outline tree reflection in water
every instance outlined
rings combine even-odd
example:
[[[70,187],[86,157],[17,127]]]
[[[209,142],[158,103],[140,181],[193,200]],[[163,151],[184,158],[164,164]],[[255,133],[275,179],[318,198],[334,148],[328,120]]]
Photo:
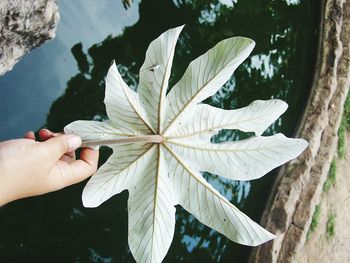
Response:
[[[252,38],[258,43],[251,56],[241,65],[228,83],[216,94],[204,102],[215,106],[230,109],[242,107],[257,99],[279,98],[288,102],[290,108],[284,116],[268,129],[267,134],[282,132],[288,135],[292,135],[308,94],[308,88],[312,77],[316,40],[315,30],[317,26],[317,1],[303,1],[295,5],[289,5],[283,1],[236,0],[232,2],[233,7],[228,7],[218,1],[191,0],[147,0],[140,2],[140,18],[136,24],[125,29],[122,35],[115,37],[110,36],[89,48],[86,55],[80,42],[72,47],[72,53],[76,60],[80,72],[69,80],[64,94],[54,102],[48,115],[46,127],[60,132],[66,124],[78,119],[101,120],[107,118],[103,102],[104,96],[104,79],[111,62],[115,58],[122,76],[129,86],[137,90],[138,71],[142,64],[148,44],[162,32],[172,27],[182,24],[186,25],[177,45],[171,79],[172,85],[180,78],[189,62],[224,38],[240,35]],[[14,203],[0,210],[0,255],[7,262],[29,260],[34,261],[77,262],[133,262],[127,243],[127,214],[126,205],[128,193],[126,191],[112,198],[96,209],[86,209],[82,207],[80,197],[85,182],[59,192]],[[203,225],[181,208],[177,207],[177,221],[173,243],[164,262],[230,262],[234,259],[238,262],[245,262],[249,249],[231,242],[221,235]],[[273,178],[273,173],[255,182],[234,182],[217,176],[204,173],[205,178],[224,195],[252,218],[258,220],[262,212]],[[241,139],[249,135],[234,131],[224,130],[212,139],[216,142]],[[104,146],[101,150],[101,164],[110,156],[110,150]]]

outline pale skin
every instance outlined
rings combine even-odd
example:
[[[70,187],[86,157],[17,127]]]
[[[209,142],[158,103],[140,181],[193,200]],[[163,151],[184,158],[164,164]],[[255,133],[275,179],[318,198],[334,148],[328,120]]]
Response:
[[[81,140],[79,136],[54,133],[45,129],[39,131],[40,141],[36,141],[33,132],[27,132],[24,139],[17,139],[0,142],[0,206],[18,199],[40,195],[59,190],[68,186],[82,181],[92,175],[96,172],[99,154],[98,150],[94,150],[90,148],[82,148],[79,160],[76,160],[74,151],[81,146]]]

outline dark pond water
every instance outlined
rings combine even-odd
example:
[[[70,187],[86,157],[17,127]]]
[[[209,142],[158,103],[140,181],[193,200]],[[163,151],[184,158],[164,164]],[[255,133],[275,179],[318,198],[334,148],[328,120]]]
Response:
[[[226,0],[218,1],[162,0],[136,1],[126,10],[119,0],[74,0],[59,0],[61,19],[56,38],[28,55],[9,73],[0,78],[0,140],[20,137],[28,130],[37,130],[44,126],[59,132],[67,123],[79,119],[100,119],[106,116],[103,103],[104,91],[104,78],[112,59],[116,60],[124,78],[130,86],[135,87],[138,81],[138,70],[143,62],[145,51],[150,41],[167,29],[182,24],[186,24],[177,46],[171,82],[179,79],[190,61],[224,38],[240,35],[254,39],[258,43],[252,54],[236,72],[230,81],[215,95],[205,102],[227,109],[242,107],[257,99],[279,98],[288,102],[290,109],[265,134],[282,132],[289,136],[293,134],[308,95],[315,61],[319,6],[317,0]],[[126,208],[127,192],[115,196],[96,209],[83,209],[80,197],[85,182],[56,193],[15,202],[0,209],[0,262],[133,262],[127,243],[127,212]],[[177,211],[177,223],[173,242],[164,262],[246,262],[249,248],[231,242],[221,235],[202,225],[178,206]],[[259,220],[276,173],[270,173],[261,180],[249,182],[237,182],[225,180],[216,176],[205,174],[206,178],[233,203],[255,220]],[[233,131],[223,131],[217,140],[233,140],[243,136]],[[101,149],[101,163],[109,153],[108,149]],[[223,3],[231,3],[230,7]]]

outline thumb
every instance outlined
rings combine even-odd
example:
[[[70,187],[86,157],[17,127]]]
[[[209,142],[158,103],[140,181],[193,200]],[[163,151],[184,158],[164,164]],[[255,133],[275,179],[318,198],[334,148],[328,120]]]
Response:
[[[43,152],[45,152],[47,156],[46,157],[57,160],[61,158],[65,153],[73,151],[80,147],[82,142],[81,138],[79,136],[68,134],[63,134],[65,135],[60,135],[49,139],[44,142],[39,143],[38,146],[42,148]]]

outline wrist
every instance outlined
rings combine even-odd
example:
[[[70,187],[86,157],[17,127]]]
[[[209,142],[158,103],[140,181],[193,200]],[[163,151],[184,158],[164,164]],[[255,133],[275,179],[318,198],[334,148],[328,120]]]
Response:
[[[0,186],[0,207],[6,204],[7,202],[5,200],[4,191],[1,186],[3,185],[3,184],[2,180],[3,181],[1,177],[2,171],[1,166],[0,169],[0,183],[1,181]]]
[[[9,202],[10,202],[8,199],[6,193],[5,195],[5,190],[1,188],[1,185],[0,188],[0,207],[8,203]]]
[[[4,194],[2,190],[0,188],[0,207],[8,203],[10,201],[7,201],[7,199]]]
[[[6,186],[6,179],[1,175],[4,175],[4,169],[2,169],[3,167],[0,162],[0,207],[12,201],[8,199],[10,198],[9,197],[7,193]]]
[[[1,207],[7,203],[1,199],[1,195],[0,198],[0,207]]]

